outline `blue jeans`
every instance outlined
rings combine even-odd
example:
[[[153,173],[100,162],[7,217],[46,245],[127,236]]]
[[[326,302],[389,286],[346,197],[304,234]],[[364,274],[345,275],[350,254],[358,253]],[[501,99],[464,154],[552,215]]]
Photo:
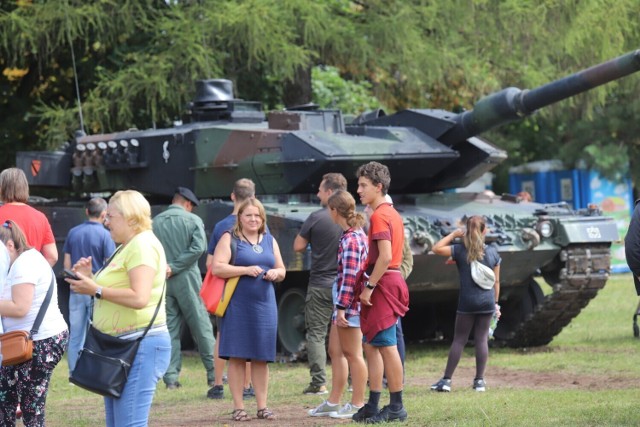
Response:
[[[130,372],[128,379],[121,397],[117,399],[106,397],[104,398],[107,427],[122,427],[147,426],[149,413],[157,383],[163,376],[169,365],[171,350],[170,338],[168,332],[146,337],[142,340]]]
[[[78,357],[78,353],[83,347],[87,328],[89,323],[89,319],[91,311],[91,296],[79,294],[71,290],[69,298],[69,331],[70,335],[69,344],[67,352],[69,372],[72,372],[75,367]]]

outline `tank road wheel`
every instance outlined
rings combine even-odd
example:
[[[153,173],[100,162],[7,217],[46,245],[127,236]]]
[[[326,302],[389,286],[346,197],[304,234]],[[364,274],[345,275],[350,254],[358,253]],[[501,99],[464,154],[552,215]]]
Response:
[[[283,349],[292,354],[296,354],[302,350],[302,345],[305,339],[305,318],[304,313],[306,292],[302,289],[298,288],[291,288],[284,292],[279,299],[278,308],[278,337]]]
[[[502,314],[495,332],[494,336],[496,340],[503,341],[510,339],[520,324],[528,319],[533,313],[538,306],[544,302],[544,295],[538,283],[532,278],[531,278],[520,299],[512,299],[501,304],[501,308]]]

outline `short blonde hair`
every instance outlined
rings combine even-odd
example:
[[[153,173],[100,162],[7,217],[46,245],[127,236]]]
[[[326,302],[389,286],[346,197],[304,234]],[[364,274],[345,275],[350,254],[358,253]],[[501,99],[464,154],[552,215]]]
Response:
[[[240,236],[242,231],[241,225],[240,218],[245,209],[250,206],[257,207],[259,211],[259,216],[261,217],[262,221],[261,227],[258,229],[259,234],[263,234],[266,229],[266,213],[263,205],[259,200],[254,198],[250,198],[241,203],[239,207],[236,221],[236,225],[234,226],[233,231],[236,236]]]
[[[16,202],[23,203],[27,203],[29,196],[29,187],[26,175],[21,169],[15,168],[10,168],[3,170],[0,174],[0,199],[6,203]]]
[[[109,200],[109,204],[121,213],[126,221],[134,230],[136,234],[144,231],[151,230],[152,226],[151,212],[151,208],[149,203],[143,195],[137,191],[133,190],[122,190],[115,193]]]

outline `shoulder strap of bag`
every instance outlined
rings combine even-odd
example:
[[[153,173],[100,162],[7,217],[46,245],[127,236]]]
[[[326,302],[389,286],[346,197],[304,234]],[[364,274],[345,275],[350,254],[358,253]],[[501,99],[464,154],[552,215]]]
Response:
[[[150,322],[145,329],[144,334],[140,337],[136,339],[138,340],[142,340],[149,330],[153,324],[158,313],[166,287],[166,280],[165,280],[163,285],[163,289],[161,294],[160,299],[157,305],[153,316]],[[90,318],[92,324],[93,321],[93,310],[95,301],[92,301],[91,308],[91,314]]]
[[[55,281],[55,275],[52,269],[52,279],[46,295],[40,308],[36,318],[30,331],[30,339],[38,332],[40,324],[41,324],[48,307],[53,294],[54,285]]]
[[[166,281],[165,279],[163,286],[162,293],[161,293],[159,301],[157,305],[153,316],[150,322],[146,328],[142,336],[136,340],[141,341],[146,335],[149,330],[153,324],[158,313],[166,287]]]

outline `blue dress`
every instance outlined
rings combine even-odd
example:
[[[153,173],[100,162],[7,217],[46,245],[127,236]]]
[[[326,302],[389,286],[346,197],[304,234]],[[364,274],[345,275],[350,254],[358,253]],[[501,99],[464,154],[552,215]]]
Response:
[[[261,361],[274,362],[276,355],[277,325],[277,309],[274,285],[260,275],[257,277],[241,276],[236,289],[230,301],[224,316],[220,320],[220,331],[219,354],[222,359],[237,358]],[[238,239],[235,266],[247,266],[258,265],[262,267],[265,272],[275,266],[275,260],[273,249],[273,237],[269,234],[265,234],[259,244],[263,250],[260,254],[256,253],[250,244]]]

